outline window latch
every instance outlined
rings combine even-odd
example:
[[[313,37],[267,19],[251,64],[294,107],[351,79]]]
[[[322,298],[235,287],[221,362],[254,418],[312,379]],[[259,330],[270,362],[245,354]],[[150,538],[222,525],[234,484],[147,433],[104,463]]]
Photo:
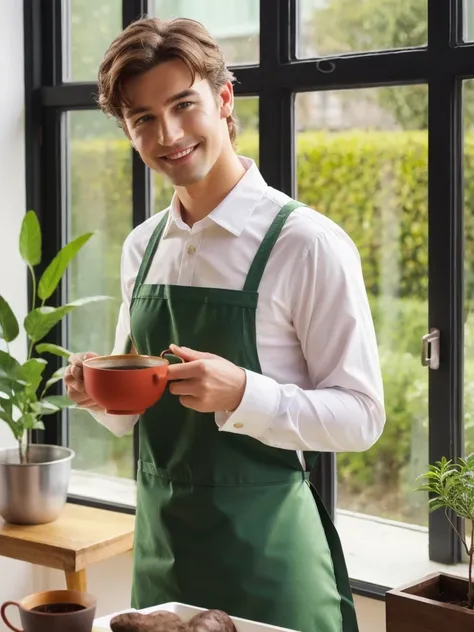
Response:
[[[435,328],[431,328],[429,333],[422,337],[422,365],[428,367],[433,370],[437,370],[439,368],[440,354],[440,331]]]

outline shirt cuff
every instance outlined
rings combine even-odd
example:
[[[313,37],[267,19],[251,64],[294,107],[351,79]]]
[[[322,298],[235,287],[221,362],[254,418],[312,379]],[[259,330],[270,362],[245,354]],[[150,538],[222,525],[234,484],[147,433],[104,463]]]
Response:
[[[274,380],[266,376],[246,370],[246,385],[242,401],[236,410],[232,412],[216,412],[215,418],[220,430],[259,438],[265,433],[278,413],[281,395],[279,384]]]
[[[138,420],[138,416],[128,415],[114,415],[103,412],[99,412],[88,409],[84,409],[89,412],[96,421],[106,428],[116,436],[121,437],[129,433],[133,428],[133,427]]]

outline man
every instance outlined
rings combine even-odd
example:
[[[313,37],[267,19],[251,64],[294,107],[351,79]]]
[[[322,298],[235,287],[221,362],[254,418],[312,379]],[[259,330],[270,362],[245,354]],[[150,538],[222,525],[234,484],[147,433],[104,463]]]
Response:
[[[365,451],[379,438],[384,424],[383,392],[375,336],[356,247],[341,228],[315,211],[303,207],[267,185],[253,162],[236,154],[233,146],[236,134],[232,79],[218,47],[201,24],[183,19],[167,22],[147,18],[130,25],[110,46],[99,71],[99,103],[104,112],[115,117],[147,166],[171,180],[175,191],[170,207],[136,227],[124,243],[121,272],[123,298],[113,353],[134,352],[157,356],[168,347],[186,363],[170,365],[170,391],[139,419],[140,446],[133,593],[133,606],[140,608],[171,600],[222,610],[234,615],[306,632],[355,632],[357,625],[345,564],[336,531],[309,483],[309,472],[320,451]],[[84,391],[81,361],[90,354],[72,355],[66,381],[69,396],[118,436],[130,431],[138,418],[106,415]]]

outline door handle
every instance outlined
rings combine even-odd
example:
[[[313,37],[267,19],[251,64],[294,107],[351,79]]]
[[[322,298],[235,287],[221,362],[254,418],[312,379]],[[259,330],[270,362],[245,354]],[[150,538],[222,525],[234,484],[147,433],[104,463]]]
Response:
[[[440,354],[440,331],[435,328],[431,328],[429,333],[422,337],[422,365],[428,367],[433,370],[437,370],[439,368]]]

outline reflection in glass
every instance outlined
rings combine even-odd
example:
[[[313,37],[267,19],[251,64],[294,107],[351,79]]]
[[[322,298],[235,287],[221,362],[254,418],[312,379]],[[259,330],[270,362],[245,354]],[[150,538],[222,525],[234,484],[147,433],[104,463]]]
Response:
[[[201,22],[218,42],[224,53],[227,65],[255,64],[259,62],[259,44],[260,4],[259,0],[234,0],[225,3],[220,0],[206,0],[202,1],[190,0],[154,0],[154,15],[162,19],[184,17]]]
[[[123,243],[132,228],[131,173],[131,155],[129,142],[119,128],[99,111],[79,111],[66,114],[68,132],[68,241],[83,233],[97,231],[70,266],[68,285],[69,300],[92,295],[110,295],[113,300],[82,307],[69,317],[68,346],[74,352],[93,351],[100,354],[109,354],[113,347],[116,323],[121,299],[120,278],[120,262]],[[133,479],[133,453],[131,437],[116,438],[85,411],[71,410],[70,415],[70,444],[77,454],[73,465],[77,469]]]
[[[428,256],[426,86],[414,86],[301,94],[296,97],[298,199],[332,219],[346,231],[358,246],[376,330],[384,381],[387,422],[383,436],[372,449],[363,453],[337,454],[338,508],[419,525],[427,525],[427,505],[423,494],[414,491],[416,478],[428,463],[428,371],[420,363],[420,341],[427,329]],[[411,112],[405,106],[415,99],[419,100],[418,108]]]
[[[415,47],[427,45],[427,0],[298,0],[299,8],[299,37],[297,54],[299,58],[318,57],[339,54]]]

